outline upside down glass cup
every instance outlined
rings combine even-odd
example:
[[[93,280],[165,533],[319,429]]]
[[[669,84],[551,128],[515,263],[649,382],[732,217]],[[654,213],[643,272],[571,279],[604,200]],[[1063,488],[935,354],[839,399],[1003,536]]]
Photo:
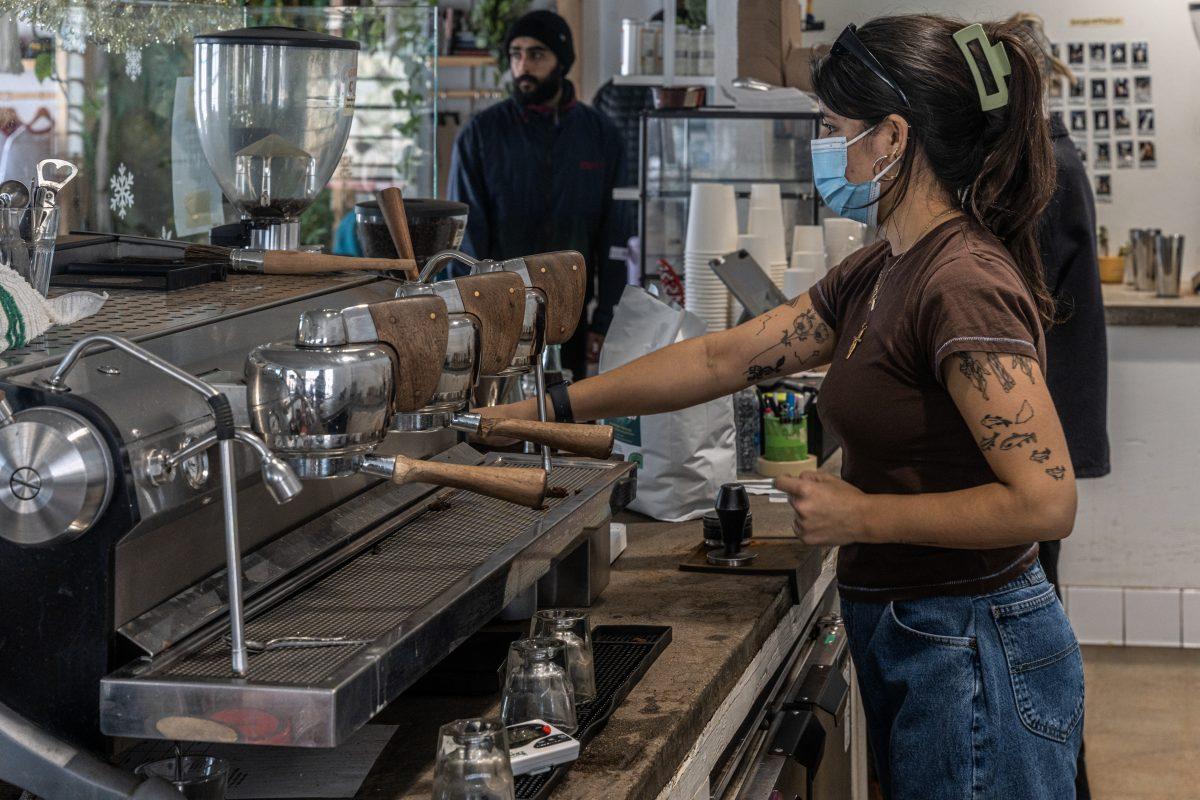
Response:
[[[583,705],[594,700],[596,696],[594,662],[588,615],[584,611],[572,609],[546,609],[537,612],[531,621],[531,638],[546,637],[559,639],[566,647],[566,662],[576,705]]]
[[[58,221],[58,208],[27,207],[23,208],[0,208],[0,264],[14,270],[32,286],[43,297],[47,295],[50,282]]]
[[[229,774],[229,763],[223,759],[209,756],[180,756],[143,764],[136,769],[136,773],[144,777],[158,777],[170,783],[188,800],[224,800]]]
[[[432,794],[433,800],[513,800],[515,792],[506,731],[504,725],[498,720],[477,718],[458,720],[440,727]]]
[[[540,719],[571,735],[578,729],[574,695],[566,659],[566,645],[560,639],[541,637],[514,641],[510,646],[505,684],[502,696],[501,710],[503,721],[506,726]]]

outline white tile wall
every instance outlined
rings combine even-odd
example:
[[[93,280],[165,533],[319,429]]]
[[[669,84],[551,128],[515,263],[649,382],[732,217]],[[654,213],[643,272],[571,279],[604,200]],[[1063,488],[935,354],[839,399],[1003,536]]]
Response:
[[[1137,646],[1181,647],[1181,592],[1177,589],[1145,589],[1125,588],[1124,593],[1125,631],[1125,645]]]
[[[1069,617],[1078,639],[1082,644],[1119,645],[1124,644],[1123,593],[1122,588],[1096,587],[1074,587],[1067,587]]]
[[[1183,646],[1189,648],[1200,648],[1200,589],[1183,589],[1182,594],[1182,618]]]

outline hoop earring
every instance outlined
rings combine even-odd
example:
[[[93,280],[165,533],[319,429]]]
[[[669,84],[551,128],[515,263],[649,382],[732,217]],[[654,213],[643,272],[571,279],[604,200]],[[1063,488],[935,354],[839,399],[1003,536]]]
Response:
[[[881,156],[872,163],[872,172],[878,174],[879,171],[878,164],[888,158],[888,156]],[[883,177],[877,178],[881,182],[891,182],[897,179],[898,175],[894,174],[890,177]],[[892,157],[894,158],[898,158],[898,153]]]

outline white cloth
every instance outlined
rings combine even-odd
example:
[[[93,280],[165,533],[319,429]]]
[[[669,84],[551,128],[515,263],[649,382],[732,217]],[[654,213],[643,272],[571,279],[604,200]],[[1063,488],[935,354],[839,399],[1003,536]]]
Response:
[[[108,299],[108,295],[89,292],[73,292],[51,299],[44,298],[36,292],[28,282],[10,268],[0,265],[0,352],[13,348],[19,348],[56,325],[69,325],[97,313]]]

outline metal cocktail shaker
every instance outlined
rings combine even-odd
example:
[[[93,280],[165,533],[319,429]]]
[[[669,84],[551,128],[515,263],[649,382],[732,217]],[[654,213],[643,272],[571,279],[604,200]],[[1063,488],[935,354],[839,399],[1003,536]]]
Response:
[[[1134,229],[1130,231],[1131,237],[1131,250],[1133,257],[1135,288],[1140,291],[1155,291],[1156,287],[1154,270],[1155,254],[1155,239],[1162,234],[1160,229]]]
[[[1166,298],[1179,297],[1181,293],[1181,274],[1183,249],[1185,236],[1180,235],[1156,235],[1154,239],[1154,272],[1156,296]]]

